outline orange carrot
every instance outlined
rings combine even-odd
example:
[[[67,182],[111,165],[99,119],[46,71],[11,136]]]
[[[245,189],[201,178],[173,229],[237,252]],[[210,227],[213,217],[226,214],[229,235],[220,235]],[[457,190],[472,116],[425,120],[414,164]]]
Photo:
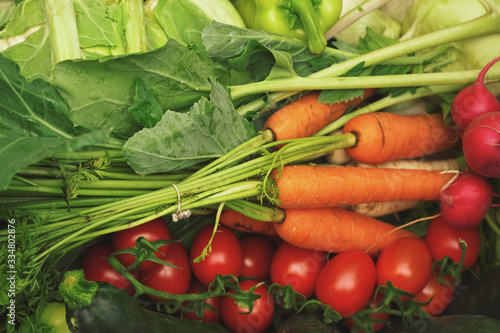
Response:
[[[309,208],[342,206],[373,202],[383,202],[397,200],[438,200],[441,188],[453,177],[453,173],[443,173],[439,170],[390,169],[340,166],[342,167],[326,166],[298,165],[284,166],[281,171],[275,170],[270,174],[276,182],[280,208]]]
[[[276,236],[276,231],[274,227],[275,222],[266,222],[253,219],[233,210],[227,209],[222,212],[219,221],[224,225],[232,229],[248,233],[257,233],[272,236]]]
[[[319,91],[314,91],[303,96],[299,99],[288,104],[269,117],[264,125],[264,129],[270,129],[274,134],[276,141],[305,137],[309,137],[328,124],[339,118],[352,106],[359,104],[365,99],[374,94],[375,89],[366,89],[362,98],[360,97],[347,101],[332,104],[322,103],[318,101]]]
[[[354,147],[346,148],[347,154],[356,161],[371,164],[375,164],[397,159],[412,158],[428,155],[437,152],[446,150],[453,147],[457,147],[460,143],[458,130],[444,125],[441,114],[425,114],[401,115],[385,112],[375,112],[357,116],[348,121],[343,128],[343,133],[354,133],[358,140]]]
[[[391,243],[398,239],[408,237],[417,237],[412,233],[403,229],[397,229],[392,225],[361,214],[336,207],[328,208],[300,209],[285,209],[286,216],[284,222],[280,224],[276,223],[275,228],[278,234],[284,241],[296,246],[314,250],[338,253],[354,249],[366,251],[373,256],[378,254]]]

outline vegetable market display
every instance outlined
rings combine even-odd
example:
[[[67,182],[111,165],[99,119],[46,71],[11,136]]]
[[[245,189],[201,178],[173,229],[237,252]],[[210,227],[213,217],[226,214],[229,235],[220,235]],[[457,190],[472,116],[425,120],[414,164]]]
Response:
[[[500,2],[496,0],[464,1],[312,0],[272,1],[130,0],[114,1],[26,0],[0,2],[0,221],[2,292],[2,331],[13,332],[149,332],[202,330],[208,332],[284,332],[320,329],[325,332],[389,332],[426,326],[431,333],[468,323],[468,332],[500,329],[496,282],[500,260],[500,158],[497,147],[500,140]]]

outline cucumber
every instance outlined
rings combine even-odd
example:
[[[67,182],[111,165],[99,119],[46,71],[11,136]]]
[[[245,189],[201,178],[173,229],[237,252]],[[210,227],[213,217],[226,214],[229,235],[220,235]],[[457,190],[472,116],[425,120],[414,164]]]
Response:
[[[340,333],[340,329],[338,327],[335,323],[326,324],[319,315],[302,313],[292,315],[283,321],[279,327],[276,333],[319,333],[317,332],[326,333]]]
[[[131,297],[121,290],[106,282],[92,282],[86,281],[82,270],[75,270],[66,272],[59,288],[67,307],[66,316],[66,321],[71,332],[86,333],[136,333],[140,332],[155,333],[163,332],[176,333],[192,332],[215,333],[228,333],[227,329],[220,325],[196,320],[184,319],[151,311],[141,306],[137,300]]]
[[[446,333],[450,332],[457,333],[496,333],[500,332],[500,320],[486,316],[472,314],[474,315],[454,315],[433,317],[411,321],[406,326],[395,328],[389,332],[420,333]]]
[[[500,265],[485,271],[479,275],[479,278],[472,277],[468,283],[456,287],[454,300],[450,303],[443,313],[443,315],[466,314],[479,314],[495,318],[500,320]]]

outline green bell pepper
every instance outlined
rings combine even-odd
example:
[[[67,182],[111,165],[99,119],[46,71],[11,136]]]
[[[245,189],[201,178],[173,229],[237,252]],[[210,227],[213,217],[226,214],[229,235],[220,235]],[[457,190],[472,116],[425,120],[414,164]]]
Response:
[[[326,44],[326,40],[324,36],[327,30],[333,26],[339,18],[342,10],[342,0],[231,0],[248,28],[261,30],[307,41],[309,50],[314,54],[320,54],[325,50]]]

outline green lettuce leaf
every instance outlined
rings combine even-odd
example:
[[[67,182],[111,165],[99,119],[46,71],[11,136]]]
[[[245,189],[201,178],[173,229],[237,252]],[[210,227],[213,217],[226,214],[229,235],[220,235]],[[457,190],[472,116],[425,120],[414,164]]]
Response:
[[[10,19],[15,10],[15,4],[14,0],[10,0],[12,1],[3,1],[3,3],[0,3],[0,29],[3,29],[6,24]]]
[[[202,37],[209,56],[214,60],[222,62],[226,61],[234,68],[240,71],[248,68],[252,70],[257,80],[265,78],[275,66],[284,68],[290,72],[290,59],[295,73],[300,76],[306,76],[331,65],[349,58],[348,54],[331,49],[327,49],[322,55],[314,55],[308,49],[307,43],[298,39],[290,38],[285,39],[281,36],[265,32],[260,30],[244,29],[216,22],[203,29]]]
[[[157,124],[162,117],[163,113],[160,106],[154,97],[150,93],[147,89],[145,85],[143,80],[139,79],[136,82],[135,98],[134,96],[133,105],[128,109],[131,115],[141,126],[149,128]]]
[[[29,82],[21,75],[20,70],[15,62],[0,55],[0,161],[0,190],[5,190],[15,173],[32,164],[61,153],[70,152],[90,145],[94,145],[105,141],[109,136],[109,129],[88,133],[83,133],[77,129],[69,119],[67,106],[53,85],[39,79]]]
[[[67,106],[55,88],[55,87],[42,80],[38,79],[28,83],[25,78],[20,75],[19,66],[13,61],[4,57],[0,53],[0,134],[3,135],[14,133],[15,135],[45,137],[58,137],[71,138],[78,133],[72,122],[70,121]]]
[[[132,118],[128,110],[132,106],[135,93],[136,80],[141,79],[151,94],[158,102],[162,110],[180,110],[190,106],[202,96],[208,96],[210,89],[209,77],[213,75],[213,67],[211,62],[201,60],[197,54],[192,50],[183,46],[172,39],[163,47],[148,53],[136,54],[103,60],[81,61],[65,61],[57,64],[54,73],[54,83],[69,106],[70,119],[77,125],[90,130],[113,127],[115,133],[123,137],[129,137],[141,128]]]
[[[115,47],[120,44],[120,34],[117,29],[122,27],[121,8],[114,2],[79,0],[73,0],[73,4],[76,16],[76,21],[79,34],[79,43],[82,48],[86,48],[98,46],[102,46]]]
[[[213,83],[210,101],[203,97],[186,113],[167,111],[157,125],[152,128],[143,129],[127,140],[123,148],[123,154],[130,166],[138,173],[144,175],[155,173],[179,170],[220,156],[257,134],[253,125],[235,112],[228,90],[218,83]]]
[[[21,72],[29,81],[38,78],[48,81],[52,80],[52,73],[53,63],[51,50],[49,29],[45,23],[45,16],[41,2],[37,0],[25,0],[16,7],[12,15],[10,20],[0,35],[0,51],[2,55],[15,61],[21,67]],[[22,42],[13,43],[14,40]]]

